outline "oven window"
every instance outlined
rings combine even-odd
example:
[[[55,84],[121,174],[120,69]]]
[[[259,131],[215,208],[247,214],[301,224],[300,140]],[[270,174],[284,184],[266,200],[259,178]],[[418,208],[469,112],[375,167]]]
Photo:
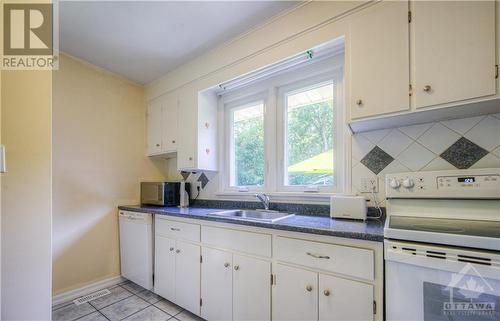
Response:
[[[424,314],[424,321],[483,321],[500,320],[500,289],[492,289],[486,280],[476,277],[471,277],[466,275],[463,279],[452,280],[452,283],[457,283],[456,287],[426,282],[423,283]]]

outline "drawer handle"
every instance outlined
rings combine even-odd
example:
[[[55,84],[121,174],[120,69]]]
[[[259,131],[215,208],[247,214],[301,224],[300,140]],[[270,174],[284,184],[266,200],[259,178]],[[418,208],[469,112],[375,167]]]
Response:
[[[239,269],[239,265],[235,265],[234,268],[235,271],[238,271]]]
[[[315,258],[324,259],[330,259],[330,256],[326,256],[315,254],[310,252],[306,252],[306,254]]]
[[[169,228],[173,231],[180,231],[180,228]]]
[[[324,292],[323,292],[325,296],[329,296],[330,295],[330,291],[328,290],[324,290]]]
[[[224,266],[225,267],[227,268],[231,265],[229,263],[225,263]]]
[[[179,248],[178,250],[177,248],[176,253],[180,253],[181,252]]]
[[[312,291],[313,287],[311,285],[307,285],[306,288],[307,291],[310,292]]]
[[[172,247],[171,246],[170,251],[174,251],[174,248]]]

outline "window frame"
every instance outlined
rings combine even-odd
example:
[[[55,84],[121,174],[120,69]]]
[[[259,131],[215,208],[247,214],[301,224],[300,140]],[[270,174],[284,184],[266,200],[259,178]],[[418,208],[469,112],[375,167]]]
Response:
[[[344,190],[338,188],[339,182],[342,183],[343,176],[339,174],[343,171],[342,161],[337,161],[343,159],[343,148],[338,147],[342,145],[343,137],[337,137],[341,134],[342,122],[338,122],[343,119],[341,95],[343,90],[340,85],[342,77],[340,68],[335,68],[328,72],[294,82],[278,88],[277,111],[277,151],[278,158],[276,176],[276,192],[304,192],[309,191],[323,193],[329,193],[338,192]],[[334,129],[333,147],[334,153],[334,185],[323,186],[319,185],[314,185],[310,186],[304,185],[285,185],[285,171],[287,156],[286,136],[287,124],[287,116],[286,95],[311,89],[333,81],[334,91],[334,99],[336,102],[333,121]]]
[[[234,122],[233,115],[233,111],[237,109],[242,109],[256,102],[262,102],[263,106],[264,148],[264,163],[267,157],[266,152],[266,111],[268,96],[266,92],[260,92],[258,93],[253,93],[247,96],[224,100],[222,100],[222,105],[224,117],[224,154],[225,152],[224,158],[226,166],[220,168],[227,168],[228,170],[224,171],[225,190],[233,192],[260,192],[266,190],[267,179],[266,174],[266,164],[264,164],[264,184],[260,186],[255,185],[249,186],[233,186],[231,181],[235,171],[234,164],[234,157],[233,153],[234,145],[233,129]]]
[[[236,198],[250,196],[257,192],[265,192],[273,196],[277,199],[292,199],[298,197],[306,198],[325,197],[334,193],[342,193],[348,191],[347,184],[349,161],[345,156],[350,144],[349,134],[345,126],[344,73],[344,52],[336,55],[287,72],[278,74],[241,88],[219,95],[219,133],[220,153],[219,189],[216,195]],[[334,80],[337,99],[337,104],[335,113],[334,160],[334,178],[335,186],[323,186],[313,190],[299,186],[284,186],[284,162],[280,159],[284,159],[283,128],[283,117],[279,111],[281,93],[284,89],[308,83],[312,85],[322,80]],[[264,186],[235,187],[230,184],[230,170],[224,170],[230,167],[230,153],[231,127],[228,109],[261,99],[264,103]]]

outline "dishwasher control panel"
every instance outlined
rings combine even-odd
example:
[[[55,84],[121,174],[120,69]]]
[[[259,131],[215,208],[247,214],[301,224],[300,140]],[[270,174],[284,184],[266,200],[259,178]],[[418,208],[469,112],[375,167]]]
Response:
[[[389,174],[386,175],[386,194],[387,198],[439,198],[476,199],[500,199],[500,168],[494,169],[476,169],[422,172],[412,172]]]

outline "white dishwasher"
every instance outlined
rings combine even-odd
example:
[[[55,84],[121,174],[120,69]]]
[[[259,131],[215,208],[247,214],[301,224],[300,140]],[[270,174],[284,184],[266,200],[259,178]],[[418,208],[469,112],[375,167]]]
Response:
[[[152,214],[119,210],[120,251],[121,275],[125,278],[149,290],[153,289],[153,223]]]

